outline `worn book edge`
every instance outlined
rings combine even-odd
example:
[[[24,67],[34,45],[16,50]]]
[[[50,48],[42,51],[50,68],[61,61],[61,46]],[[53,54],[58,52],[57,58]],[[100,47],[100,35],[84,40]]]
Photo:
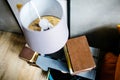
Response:
[[[69,70],[70,74],[79,74],[81,72],[89,71],[95,68],[96,66],[94,61],[94,65],[91,67],[79,70],[80,71],[74,71],[72,66],[70,57],[69,52],[66,44],[64,47],[64,51],[67,62],[67,63]],[[84,35],[83,37],[85,37]],[[92,55],[92,57],[93,57],[93,56]],[[93,58],[93,60],[94,60],[94,59]]]
[[[70,74],[73,74],[73,71],[71,63],[68,52],[66,45],[64,47],[64,51],[67,62],[69,71],[70,71]]]

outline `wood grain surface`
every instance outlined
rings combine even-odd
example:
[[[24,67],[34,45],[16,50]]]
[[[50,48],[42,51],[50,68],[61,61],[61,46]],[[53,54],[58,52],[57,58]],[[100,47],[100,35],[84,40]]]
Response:
[[[18,56],[20,52],[25,44],[26,43],[23,35],[21,34],[19,34],[7,32],[0,31],[0,80],[46,80],[47,72],[43,72],[40,68],[30,65],[25,61],[19,58],[19,56]]]

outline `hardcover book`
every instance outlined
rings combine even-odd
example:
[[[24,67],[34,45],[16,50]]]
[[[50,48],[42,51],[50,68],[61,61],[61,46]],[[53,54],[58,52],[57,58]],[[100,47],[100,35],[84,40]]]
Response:
[[[86,36],[80,36],[82,37],[73,38],[68,40],[68,42],[67,42],[65,47],[64,48],[65,53],[68,65],[69,70],[71,74],[77,74],[84,71],[90,70],[96,67],[96,65],[93,57],[89,47],[89,44],[88,44]]]

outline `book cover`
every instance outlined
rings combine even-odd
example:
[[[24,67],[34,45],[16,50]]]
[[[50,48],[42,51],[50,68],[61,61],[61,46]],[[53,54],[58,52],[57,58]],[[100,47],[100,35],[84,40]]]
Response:
[[[68,42],[67,42],[65,47],[64,48],[65,53],[68,65],[69,70],[71,74],[77,74],[84,71],[90,70],[96,67],[96,65],[91,52],[89,46],[89,44],[88,44],[86,36],[80,36],[82,37],[73,38],[68,40]]]

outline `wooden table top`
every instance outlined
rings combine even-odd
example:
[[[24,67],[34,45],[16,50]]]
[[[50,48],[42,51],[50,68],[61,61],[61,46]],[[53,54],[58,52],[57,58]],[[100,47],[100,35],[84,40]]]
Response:
[[[21,59],[20,59],[18,55],[20,54],[20,52],[25,44],[26,43],[23,35],[22,34],[18,34],[7,32],[0,31],[0,80],[46,80],[47,78],[47,72],[43,72],[40,68],[32,66],[33,65],[30,65],[25,61]]]

